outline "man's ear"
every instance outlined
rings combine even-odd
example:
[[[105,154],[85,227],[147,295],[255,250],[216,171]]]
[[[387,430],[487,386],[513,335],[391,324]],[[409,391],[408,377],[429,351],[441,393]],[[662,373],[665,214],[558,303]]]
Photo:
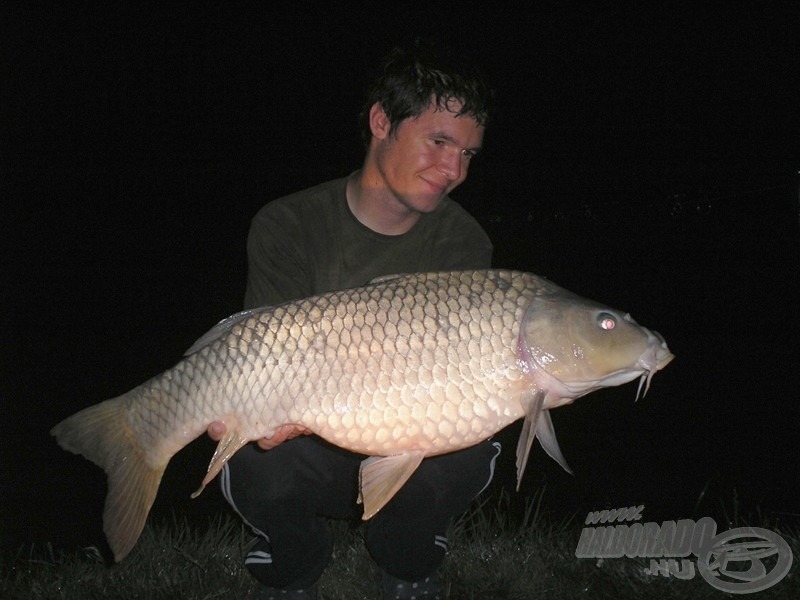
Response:
[[[379,102],[375,102],[370,109],[369,116],[369,123],[371,132],[374,137],[380,140],[386,139],[391,131],[391,123]]]

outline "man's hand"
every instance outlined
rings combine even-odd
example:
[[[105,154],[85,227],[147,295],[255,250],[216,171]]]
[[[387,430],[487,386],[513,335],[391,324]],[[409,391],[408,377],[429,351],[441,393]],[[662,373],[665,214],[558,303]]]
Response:
[[[264,450],[268,450],[273,448],[285,441],[301,435],[309,435],[313,432],[302,425],[292,424],[286,424],[277,428],[274,434],[270,437],[260,438],[257,442],[258,446]],[[225,435],[226,429],[225,423],[220,421],[214,421],[209,426],[207,430],[209,436],[213,441],[218,441]]]

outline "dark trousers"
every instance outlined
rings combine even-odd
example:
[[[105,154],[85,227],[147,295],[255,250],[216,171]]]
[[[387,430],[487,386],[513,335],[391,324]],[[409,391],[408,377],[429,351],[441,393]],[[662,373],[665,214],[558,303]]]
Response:
[[[227,500],[259,537],[245,559],[246,566],[259,581],[271,587],[306,588],[317,580],[330,560],[333,544],[327,518],[361,518],[362,508],[357,502],[359,464],[365,457],[336,447],[315,436],[300,436],[265,452],[250,443],[237,452],[224,467],[221,477],[222,491]],[[426,459],[394,498],[371,519],[366,530],[366,545],[375,562],[391,575],[409,581],[416,581],[433,573],[443,560],[447,549],[446,531],[451,519],[466,510],[471,502],[491,481],[500,446],[498,442],[486,441],[467,449]]]

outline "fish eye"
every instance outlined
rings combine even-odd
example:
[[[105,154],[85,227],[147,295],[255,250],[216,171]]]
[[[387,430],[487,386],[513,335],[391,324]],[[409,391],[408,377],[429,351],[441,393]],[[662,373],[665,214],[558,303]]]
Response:
[[[616,318],[612,315],[608,313],[603,312],[598,315],[598,323],[601,328],[605,330],[611,330],[615,328],[617,323]]]

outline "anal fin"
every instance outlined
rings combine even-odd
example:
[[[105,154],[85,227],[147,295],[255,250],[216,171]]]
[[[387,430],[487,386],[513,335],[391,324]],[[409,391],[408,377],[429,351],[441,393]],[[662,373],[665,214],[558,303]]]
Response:
[[[236,428],[230,428],[220,440],[209,464],[207,472],[199,488],[190,497],[195,498],[201,494],[207,484],[211,482],[220,471],[225,463],[241,448],[250,441],[247,437],[242,436]]]
[[[364,506],[363,520],[367,520],[373,517],[380,509],[384,507],[411,476],[418,467],[424,457],[423,452],[408,452],[403,454],[381,457],[371,457],[364,460],[360,467],[360,489],[359,502],[363,502]]]

